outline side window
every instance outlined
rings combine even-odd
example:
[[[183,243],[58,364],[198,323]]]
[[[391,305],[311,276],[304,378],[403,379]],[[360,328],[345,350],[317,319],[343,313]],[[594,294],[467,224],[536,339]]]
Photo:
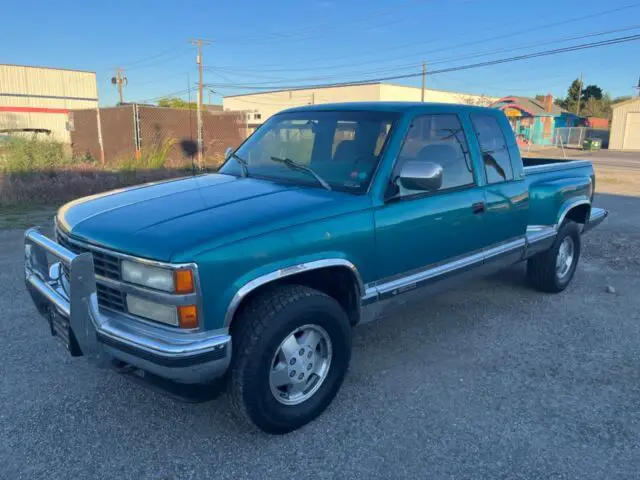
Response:
[[[472,121],[479,143],[485,168],[488,183],[493,184],[513,180],[513,173],[510,155],[503,132],[497,120],[494,116],[484,115],[480,116],[472,115]]]
[[[413,160],[437,163],[443,167],[443,177],[442,190],[470,185],[474,183],[473,173],[468,148],[461,123],[456,115],[426,115],[415,118],[406,137],[398,159],[400,169],[406,161]],[[401,196],[406,196],[418,193],[401,187]]]

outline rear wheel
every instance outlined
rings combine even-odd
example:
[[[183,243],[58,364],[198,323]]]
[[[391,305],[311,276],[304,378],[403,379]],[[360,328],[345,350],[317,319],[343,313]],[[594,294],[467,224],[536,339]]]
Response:
[[[563,291],[570,283],[574,275],[580,257],[581,245],[580,228],[574,221],[566,221],[559,230],[553,245],[549,250],[536,254],[529,259],[527,265],[527,272],[529,280],[533,287],[541,291],[549,293],[557,293]]]
[[[297,429],[314,419],[331,403],[342,383],[348,367],[351,351],[351,329],[347,315],[336,300],[320,292],[304,286],[287,285],[268,290],[253,299],[243,310],[233,327],[232,336],[234,344],[233,357],[229,378],[229,394],[235,410],[244,418],[265,432],[280,434]]]

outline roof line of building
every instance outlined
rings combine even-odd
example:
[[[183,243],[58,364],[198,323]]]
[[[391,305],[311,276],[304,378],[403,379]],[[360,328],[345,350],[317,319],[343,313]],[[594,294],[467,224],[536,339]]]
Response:
[[[615,103],[611,105],[611,108],[614,109],[620,106],[621,106],[640,100],[640,96],[636,97],[632,97],[632,98],[621,102]]]
[[[345,85],[307,86],[303,86],[294,88],[269,90],[246,93],[234,95],[227,95],[223,98],[231,98],[255,95],[278,93],[285,92],[307,90],[317,90],[331,88],[336,88],[356,86],[379,85],[385,85],[417,89],[421,88],[414,86],[388,82],[362,82],[360,83],[350,83]],[[430,88],[425,88],[425,91],[440,92],[463,95],[478,96],[484,96],[488,98],[501,98],[483,94],[478,94]]]
[[[96,75],[95,71],[86,70],[82,70],[66,68],[52,67],[42,66],[30,65],[10,64],[6,64],[2,63],[0,66],[18,67],[29,68],[39,69],[58,70],[83,73],[88,73]]]

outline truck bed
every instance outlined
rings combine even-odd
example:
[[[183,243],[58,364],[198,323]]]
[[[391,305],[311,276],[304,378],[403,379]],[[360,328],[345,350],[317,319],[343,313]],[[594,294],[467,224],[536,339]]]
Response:
[[[553,158],[527,157],[522,157],[523,167],[524,165],[525,174],[530,174],[570,169],[575,168],[579,168],[587,166],[591,166],[591,162],[584,160],[577,160]]]

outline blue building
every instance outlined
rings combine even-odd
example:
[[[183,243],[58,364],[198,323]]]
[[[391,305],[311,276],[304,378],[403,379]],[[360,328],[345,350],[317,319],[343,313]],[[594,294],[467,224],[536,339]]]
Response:
[[[530,143],[536,145],[551,145],[556,143],[555,129],[563,127],[574,127],[582,124],[581,118],[554,104],[552,95],[547,95],[540,100],[524,97],[512,96],[504,97],[490,106],[502,110],[508,117],[519,143]]]

